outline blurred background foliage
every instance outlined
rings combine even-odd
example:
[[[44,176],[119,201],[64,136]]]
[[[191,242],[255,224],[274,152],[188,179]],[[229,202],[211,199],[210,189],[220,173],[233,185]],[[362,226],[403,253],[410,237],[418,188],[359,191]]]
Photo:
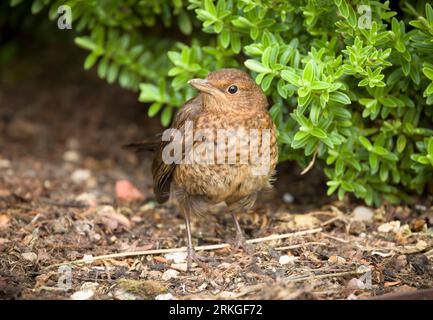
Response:
[[[58,21],[65,14],[58,8],[64,4],[71,8],[72,30],[61,30],[78,46],[87,51],[84,69],[94,68],[100,78],[137,92],[140,101],[147,104],[149,117],[160,116],[162,125],[169,126],[175,110],[195,94],[186,81],[195,77],[205,77],[209,72],[222,67],[237,67],[248,71],[269,97],[271,114],[277,126],[281,160],[296,160],[302,167],[314,160],[328,178],[328,194],[336,193],[341,200],[347,192],[376,206],[385,200],[389,202],[409,201],[413,192],[422,193],[433,179],[433,10],[427,1],[312,0],[90,0],[12,0],[0,3],[0,65],[7,65],[17,49],[17,45],[8,39],[8,34],[23,32],[44,32],[48,41],[56,41],[52,35]]]

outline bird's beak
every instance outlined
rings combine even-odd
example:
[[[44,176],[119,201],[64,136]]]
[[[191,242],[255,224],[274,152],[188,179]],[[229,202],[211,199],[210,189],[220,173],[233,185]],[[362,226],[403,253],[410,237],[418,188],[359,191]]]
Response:
[[[224,93],[217,88],[212,85],[208,80],[204,79],[192,79],[188,81],[188,84],[202,92],[210,94],[217,98],[221,98],[225,99],[225,97]]]

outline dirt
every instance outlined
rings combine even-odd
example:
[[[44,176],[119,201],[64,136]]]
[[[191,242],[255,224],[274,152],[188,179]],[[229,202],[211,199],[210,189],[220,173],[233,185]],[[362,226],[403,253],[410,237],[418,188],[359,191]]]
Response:
[[[256,206],[248,212],[238,215],[248,240],[274,235],[290,234],[284,239],[259,242],[251,246],[252,254],[229,247],[201,253],[211,259],[206,269],[196,265],[190,272],[186,271],[184,257],[178,254],[176,263],[163,253],[103,259],[77,265],[74,261],[110,254],[185,247],[185,230],[182,217],[172,203],[156,205],[151,188],[150,154],[136,155],[121,149],[123,144],[155,134],[162,129],[158,120],[148,118],[146,106],[137,102],[137,94],[106,84],[92,73],[81,70],[81,52],[72,49],[67,56],[60,57],[54,52],[48,51],[17,59],[11,67],[1,73],[0,98],[0,299],[240,299],[364,299],[391,293],[409,292],[433,287],[433,211],[431,195],[417,199],[415,204],[404,206],[385,205],[379,208],[358,208],[362,204],[348,198],[342,201],[326,196],[325,181],[318,168],[303,176],[299,175],[302,169],[289,162],[280,164],[274,190],[262,194]],[[214,213],[193,219],[193,237],[196,245],[231,243],[235,230],[229,215],[217,207]],[[115,185],[126,180],[139,191],[136,201],[120,201]],[[304,235],[289,235],[302,230],[311,231]]]

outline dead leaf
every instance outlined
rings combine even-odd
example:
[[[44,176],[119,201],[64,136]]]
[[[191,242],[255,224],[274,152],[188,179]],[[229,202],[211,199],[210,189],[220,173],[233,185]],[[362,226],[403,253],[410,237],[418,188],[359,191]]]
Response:
[[[346,263],[346,259],[342,257],[334,255],[333,255],[329,257],[328,262],[332,264],[343,265]]]
[[[288,223],[287,226],[291,229],[295,230],[302,229],[310,229],[315,227],[321,224],[321,221],[317,218],[311,215],[299,214],[294,214],[296,215],[292,215],[293,219],[293,220]]]
[[[8,215],[4,214],[0,214],[0,229],[7,228],[9,226],[10,222],[10,217]]]
[[[99,221],[107,227],[108,229],[113,230],[117,229],[120,227],[130,228],[131,224],[130,220],[125,216],[124,215],[119,213],[111,206],[107,206],[100,207],[97,212]]]
[[[127,202],[134,201],[143,201],[145,198],[144,194],[140,191],[127,180],[120,180],[116,182],[115,191],[116,189],[116,196],[118,200]]]

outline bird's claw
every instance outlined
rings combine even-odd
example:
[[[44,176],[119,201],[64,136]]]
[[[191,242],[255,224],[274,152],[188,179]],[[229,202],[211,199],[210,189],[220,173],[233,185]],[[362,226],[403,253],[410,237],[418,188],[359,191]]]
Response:
[[[208,265],[205,263],[211,260],[208,258],[197,254],[195,250],[193,248],[189,248],[187,252],[187,270],[190,271],[192,267],[192,263],[193,261],[198,264],[201,268],[206,269],[208,268]]]
[[[252,254],[252,250],[251,245],[249,245],[246,241],[244,236],[240,234],[237,234],[235,239],[234,240],[234,251],[236,251],[240,249],[242,249],[248,254]]]

